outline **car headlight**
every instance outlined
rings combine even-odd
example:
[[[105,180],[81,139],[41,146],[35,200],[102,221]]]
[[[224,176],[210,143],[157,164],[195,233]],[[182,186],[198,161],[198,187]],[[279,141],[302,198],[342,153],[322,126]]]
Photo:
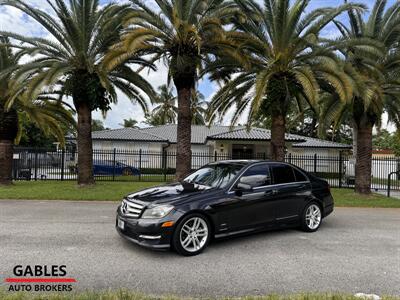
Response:
[[[163,218],[164,217],[170,213],[173,209],[174,207],[170,205],[156,205],[158,206],[151,207],[145,210],[142,216],[142,218],[149,219]]]

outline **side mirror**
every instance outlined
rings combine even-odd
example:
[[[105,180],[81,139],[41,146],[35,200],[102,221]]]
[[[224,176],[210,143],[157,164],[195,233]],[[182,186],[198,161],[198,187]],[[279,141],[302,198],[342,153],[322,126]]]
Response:
[[[236,187],[235,192],[237,196],[242,196],[243,194],[243,192],[251,192],[253,189],[251,185],[239,182]]]

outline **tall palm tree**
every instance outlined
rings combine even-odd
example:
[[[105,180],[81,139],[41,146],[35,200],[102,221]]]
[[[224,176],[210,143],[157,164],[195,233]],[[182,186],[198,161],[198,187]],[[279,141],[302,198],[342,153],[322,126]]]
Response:
[[[152,111],[153,119],[157,120],[159,126],[160,125],[171,124],[175,124],[176,122],[178,110],[177,105],[176,107],[177,97],[173,93],[172,89],[165,85],[163,85],[158,88],[160,94],[154,100],[155,106]]]
[[[130,10],[129,5],[119,5],[112,3],[102,6],[98,0],[69,0],[67,5],[64,0],[46,0],[52,12],[43,11],[23,0],[0,0],[0,4],[14,7],[25,13],[39,23],[50,37],[26,37],[18,34],[7,32],[0,33],[11,38],[14,42],[13,47],[23,50],[26,54],[36,55],[16,72],[16,78],[20,77],[27,73],[35,73],[32,81],[28,86],[28,96],[32,97],[44,86],[62,86],[61,90],[64,95],[71,96],[78,115],[77,137],[78,151],[78,183],[82,185],[94,184],[91,127],[92,111],[100,110],[104,113],[110,109],[110,104],[117,101],[116,89],[125,94],[133,101],[137,102],[146,111],[147,103],[140,92],[153,96],[154,92],[151,86],[137,73],[131,69],[131,65],[150,66],[145,60],[134,56],[116,62],[112,60],[105,62],[104,58],[107,53],[119,40],[119,36],[123,28],[123,22]]]
[[[168,79],[173,81],[177,90],[178,98],[177,160],[176,177],[181,180],[191,169],[191,113],[190,100],[204,62],[209,60],[216,56],[222,56],[231,55],[240,59],[236,52],[231,36],[236,33],[224,31],[224,25],[230,21],[231,14],[235,10],[231,1],[217,0],[156,0],[157,9],[153,9],[147,2],[139,0],[130,0],[133,4],[133,11],[131,15],[130,24],[121,46],[110,58],[118,57],[122,58],[137,53],[150,54],[153,61],[162,61],[169,67]]]
[[[205,99],[204,95],[198,91],[194,91],[191,101],[191,105],[192,123],[194,125],[205,125],[206,123],[206,116],[208,109],[208,103]]]
[[[24,78],[23,81],[16,81],[13,73],[7,72],[3,72],[17,65],[21,57],[19,52],[14,53],[8,44],[8,38],[0,37],[0,72],[2,75],[0,78],[0,184],[12,184],[13,145],[18,142],[21,135],[20,119],[22,115],[33,122],[46,133],[55,135],[60,142],[64,143],[64,134],[63,125],[68,125],[74,122],[71,112],[66,110],[61,103],[51,95],[47,95],[42,93],[35,99],[28,98],[26,93],[25,85],[25,81],[29,80],[29,76]]]
[[[355,173],[355,189],[357,193],[367,194],[371,192],[372,138],[373,127],[379,123],[383,112],[387,112],[390,120],[394,121],[399,127],[400,123],[400,82],[398,78],[400,70],[400,51],[399,47],[400,37],[400,3],[397,2],[385,10],[387,4],[387,0],[377,0],[368,19],[365,19],[363,15],[352,10],[349,11],[349,26],[337,20],[334,22],[341,33],[342,38],[335,43],[334,50],[340,50],[345,58],[345,69],[352,78],[355,88],[355,93],[353,97],[344,103],[332,96],[328,99],[324,117],[326,124],[340,124],[341,120],[348,118],[352,120],[354,134],[353,138],[356,142],[355,153],[356,160]]]
[[[136,125],[138,125],[138,121],[132,118],[128,118],[130,119],[125,119],[124,118],[123,123],[119,124],[121,126],[125,128],[140,128]]]
[[[334,87],[341,98],[346,99],[352,94],[352,88],[349,84],[348,76],[340,69],[339,59],[334,52],[324,47],[319,40],[319,35],[326,25],[352,6],[348,4],[335,8],[322,8],[306,13],[311,0],[297,0],[292,3],[288,0],[275,1],[271,0],[264,1],[264,5],[260,6],[255,0],[236,0],[237,5],[248,18],[239,18],[235,23],[237,30],[243,34],[242,39],[241,50],[247,51],[251,67],[243,69],[226,59],[209,65],[209,71],[213,74],[212,79],[223,79],[228,82],[216,93],[211,102],[209,117],[211,121],[218,117],[221,118],[235,107],[232,123],[236,123],[244,112],[248,112],[248,127],[252,123],[260,111],[271,116],[271,157],[276,160],[284,160],[285,154],[285,125],[289,107],[293,106],[304,107],[309,105],[317,111],[320,86],[324,83]],[[356,6],[358,10],[363,6]]]

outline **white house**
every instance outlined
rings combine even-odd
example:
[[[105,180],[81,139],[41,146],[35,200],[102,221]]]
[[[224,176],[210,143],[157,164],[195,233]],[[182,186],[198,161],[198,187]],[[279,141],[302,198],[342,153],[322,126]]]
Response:
[[[168,153],[167,167],[175,167],[175,158],[177,138],[177,125],[165,125],[140,129],[126,128],[93,132],[93,149],[101,155],[102,151],[106,152],[117,151],[119,160],[134,165],[140,163],[142,167],[159,168],[162,163],[160,153]],[[216,159],[233,158],[268,158],[270,153],[270,143],[271,137],[270,130],[259,128],[253,128],[249,130],[241,126],[232,127],[215,125],[210,127],[197,125],[192,125],[192,152],[193,158],[192,165],[193,169]],[[298,155],[305,156],[332,157],[338,157],[341,151],[350,151],[351,145],[343,144],[291,134],[285,136],[287,152],[294,158]],[[307,162],[303,162],[304,169],[309,169]],[[319,164],[322,173],[326,167]],[[141,158],[137,154],[138,150],[142,153]],[[157,153],[159,160],[155,159]]]
[[[239,126],[234,127],[213,125],[212,127],[197,125],[192,125],[192,152],[194,153],[225,154],[235,156],[269,156],[271,135],[270,130],[259,128],[253,128],[248,131],[245,127]],[[93,132],[93,148],[99,150],[111,150],[115,149],[128,150],[139,150],[155,152],[161,152],[163,149],[169,152],[176,152],[177,134],[177,125],[165,125],[161,126],[140,129],[126,128]],[[333,156],[338,156],[340,151],[349,151],[353,146],[345,144],[291,134],[286,134],[286,145],[288,153],[304,155]]]

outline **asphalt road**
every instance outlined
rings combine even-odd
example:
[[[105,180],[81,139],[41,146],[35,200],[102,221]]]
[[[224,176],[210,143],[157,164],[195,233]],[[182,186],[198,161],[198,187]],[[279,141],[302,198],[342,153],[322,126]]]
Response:
[[[333,214],[326,219],[318,232],[309,234],[294,230],[278,231],[237,238],[213,243],[203,254],[195,257],[182,257],[170,252],[153,252],[129,243],[119,237],[114,228],[114,217],[115,203],[103,203],[48,201],[0,201],[0,275],[1,285],[6,286],[4,278],[12,276],[12,268],[18,264],[66,264],[68,276],[77,278],[76,289],[88,289],[127,288],[153,294],[170,294],[190,296],[235,296],[277,293],[341,291],[351,293],[360,292],[382,294],[400,295],[400,209],[381,209],[337,208]]]

